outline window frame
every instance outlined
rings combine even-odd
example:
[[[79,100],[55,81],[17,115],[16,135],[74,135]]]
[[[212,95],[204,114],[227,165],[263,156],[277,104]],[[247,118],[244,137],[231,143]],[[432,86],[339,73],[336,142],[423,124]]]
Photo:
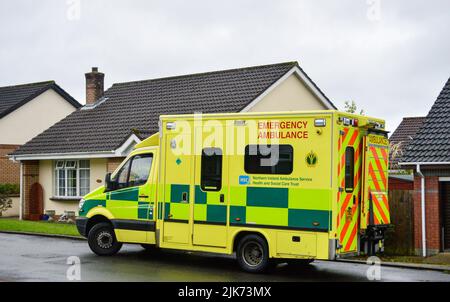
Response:
[[[200,174],[200,187],[202,191],[207,192],[218,192],[222,190],[223,180],[223,150],[220,148],[207,147],[202,149],[201,161]],[[204,159],[208,156],[205,150],[214,150],[214,155],[211,156],[218,156],[220,159],[220,184],[218,187],[214,188],[209,188],[205,186],[204,185],[204,176],[205,172],[204,163]],[[215,151],[219,151],[218,153]]]
[[[344,176],[344,188],[347,193],[350,193],[354,192],[355,186],[354,180],[355,178],[355,161],[354,163],[355,155],[355,148],[351,146],[347,146],[345,150],[345,155]],[[351,182],[351,188],[349,185],[348,178],[350,173],[347,172],[349,166],[348,163],[348,154],[350,150],[351,152],[351,159],[352,159],[350,167],[352,172],[351,179],[350,184]]]
[[[91,177],[91,162],[89,159],[85,159],[77,160],[70,159],[68,160],[58,160],[54,161],[53,168],[53,175],[54,179],[53,186],[54,184],[53,196],[57,198],[67,199],[74,198],[82,198],[85,194],[81,195],[80,169],[81,170],[89,171],[88,184],[86,195],[90,191],[91,187],[90,183]],[[68,173],[69,170],[75,170],[75,179],[76,183],[75,188],[76,190],[75,195],[69,195],[69,190],[68,186],[69,182]],[[61,189],[60,184],[61,173],[62,173],[64,182],[63,190],[65,194],[60,194]],[[88,167],[80,168],[80,162],[84,162],[88,163]],[[73,163],[72,165],[67,165],[67,163]]]
[[[121,172],[123,167],[129,163],[128,169],[128,173],[126,182],[126,186],[118,188],[115,188],[113,191],[129,188],[132,188],[142,186],[146,184],[150,181],[152,171],[154,164],[153,162],[154,158],[154,153],[143,153],[139,154],[136,154],[132,156],[127,160],[118,168],[116,173],[114,173],[111,177],[111,179],[115,182],[117,181],[116,177],[117,177],[119,172]],[[130,182],[130,174],[134,159],[138,156],[145,157],[151,157],[152,159],[151,165],[149,170],[148,177],[145,183],[132,186],[129,186]]]
[[[289,154],[291,157],[290,164],[290,168],[289,172],[285,173],[277,173],[273,171],[280,161],[281,157],[280,155],[279,161],[277,165],[271,166],[271,170],[272,170],[270,173],[262,172],[249,171],[249,168],[247,163],[247,159],[252,156],[256,156],[260,155],[260,146],[265,146],[270,147],[274,145],[251,144],[248,145],[246,145],[244,152],[244,170],[246,174],[252,175],[292,175],[294,168],[294,149],[293,145],[287,144],[280,144],[278,145],[279,149],[286,148],[290,150]],[[253,146],[257,146],[258,155],[250,155],[250,147]],[[263,167],[260,164],[259,168]],[[258,158],[262,160],[263,157]],[[281,156],[281,151],[280,154]]]

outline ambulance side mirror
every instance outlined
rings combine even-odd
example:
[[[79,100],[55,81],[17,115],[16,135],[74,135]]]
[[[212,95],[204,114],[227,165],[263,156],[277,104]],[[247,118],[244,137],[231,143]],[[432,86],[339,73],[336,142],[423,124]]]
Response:
[[[115,189],[115,182],[111,180],[111,173],[107,173],[105,177],[105,187],[106,191],[111,191]]]

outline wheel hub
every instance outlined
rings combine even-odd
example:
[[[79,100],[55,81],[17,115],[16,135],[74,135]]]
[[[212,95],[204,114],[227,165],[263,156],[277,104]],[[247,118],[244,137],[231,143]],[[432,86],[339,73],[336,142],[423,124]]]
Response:
[[[111,233],[104,231],[103,231],[99,233],[97,237],[97,242],[98,246],[104,249],[107,249],[112,247],[113,243],[113,238]]]

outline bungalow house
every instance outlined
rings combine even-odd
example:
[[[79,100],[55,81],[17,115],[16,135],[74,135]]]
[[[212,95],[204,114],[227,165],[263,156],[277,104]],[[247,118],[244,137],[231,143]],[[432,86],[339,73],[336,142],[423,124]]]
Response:
[[[75,112],[48,129],[14,152],[11,158],[21,162],[23,173],[21,191],[21,200],[23,204],[23,214],[26,219],[37,219],[43,210],[54,210],[57,215],[69,210],[77,211],[80,198],[91,190],[103,184],[104,175],[114,170],[137,143],[158,131],[159,115],[164,114],[239,112],[282,111],[332,109],[337,109],[300,67],[296,61],[278,64],[252,67],[163,78],[115,84],[103,93],[104,74],[93,68],[92,72],[86,74],[86,106]],[[42,198],[34,198],[30,193],[30,188],[35,183],[42,185]]]
[[[389,138],[390,144],[390,148],[389,161],[390,165],[389,178],[389,189],[400,190],[413,190],[414,175],[412,170],[403,169],[399,166],[398,161],[402,156],[407,147],[412,141],[417,133],[420,129],[426,117],[405,117],[400,124]]]
[[[412,169],[415,171],[414,186],[414,241],[416,253],[424,256],[436,254],[441,251],[448,251],[450,247],[450,78],[437,99],[419,131],[407,148],[399,163],[402,168]]]
[[[20,165],[9,160],[8,155],[40,133],[71,113],[82,106],[78,102],[53,81],[11,86],[0,87],[0,184],[19,184],[20,178]],[[13,210],[8,210],[7,215],[16,215],[19,211],[18,202],[13,202]]]

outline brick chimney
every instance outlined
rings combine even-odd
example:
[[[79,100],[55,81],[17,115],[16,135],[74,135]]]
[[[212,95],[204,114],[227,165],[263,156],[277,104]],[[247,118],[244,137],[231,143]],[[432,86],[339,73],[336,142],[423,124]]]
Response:
[[[92,67],[92,71],[88,73],[85,74],[86,80],[86,105],[94,104],[95,102],[103,96],[104,90],[104,73],[98,72],[98,68],[96,67]]]

